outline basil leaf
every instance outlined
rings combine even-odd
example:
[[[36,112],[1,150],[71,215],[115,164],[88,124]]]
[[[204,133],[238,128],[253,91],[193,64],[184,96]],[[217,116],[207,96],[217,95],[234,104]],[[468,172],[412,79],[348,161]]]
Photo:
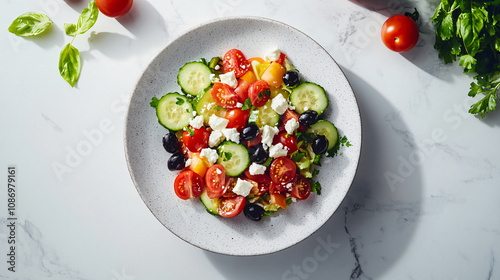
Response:
[[[38,35],[45,31],[51,24],[52,22],[48,16],[42,13],[28,12],[21,15],[15,19],[9,27],[8,31],[18,36],[29,37]]]
[[[61,76],[73,87],[79,79],[81,67],[81,62],[80,58],[79,51],[69,43],[62,49],[60,54],[59,63],[59,71]]]
[[[64,24],[65,33],[69,36],[74,36],[85,33],[87,31],[94,25],[98,17],[99,12],[97,7],[95,1],[91,1],[88,6],[88,7],[83,10],[80,16],[76,25],[72,24]]]

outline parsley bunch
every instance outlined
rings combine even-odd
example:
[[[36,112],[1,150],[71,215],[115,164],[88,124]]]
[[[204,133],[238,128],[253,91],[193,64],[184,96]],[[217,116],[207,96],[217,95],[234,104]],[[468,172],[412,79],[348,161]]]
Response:
[[[475,80],[470,86],[469,96],[473,97],[481,93],[486,96],[470,107],[469,114],[480,114],[483,118],[487,112],[495,110],[500,84],[500,0],[489,1],[485,0],[472,1],[468,0],[442,0],[430,21],[435,22],[436,36],[435,49],[439,50],[439,57],[449,64],[459,58],[459,63],[466,73],[476,73]]]

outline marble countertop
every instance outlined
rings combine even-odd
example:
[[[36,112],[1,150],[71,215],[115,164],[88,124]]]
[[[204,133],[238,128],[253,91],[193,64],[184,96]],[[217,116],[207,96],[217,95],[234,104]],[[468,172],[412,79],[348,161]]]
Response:
[[[463,74],[459,64],[444,65],[433,46],[434,38],[433,27],[429,21],[439,1],[380,0],[332,1],[245,1],[241,0],[185,1],[136,0],[130,13],[117,20],[101,15],[91,30],[73,41],[82,56],[83,66],[79,82],[73,89],[59,76],[57,64],[60,50],[70,40],[63,32],[63,23],[75,22],[88,0],[6,0],[0,13],[1,111],[0,165],[3,169],[0,205],[0,279],[7,279],[288,279],[435,279],[439,280],[500,279],[500,170],[499,165],[500,111],[479,119],[466,112],[473,100],[466,96],[472,77]],[[124,157],[123,138],[125,112],[135,84],[153,57],[171,41],[188,29],[206,21],[221,17],[247,15],[267,17],[284,22],[308,34],[325,48],[338,62],[356,93],[363,121],[363,145],[359,169],[349,193],[340,208],[322,228],[299,244],[278,253],[256,257],[232,257],[206,252],[180,240],[160,224],[143,203],[130,178]],[[405,54],[392,53],[380,41],[380,27],[388,16],[413,10],[416,6],[422,16],[420,39],[416,47]],[[38,38],[19,38],[6,31],[14,18],[27,11],[45,12],[54,23],[50,32]],[[8,271],[10,235],[7,193],[8,167],[15,167],[16,172],[16,272]]]

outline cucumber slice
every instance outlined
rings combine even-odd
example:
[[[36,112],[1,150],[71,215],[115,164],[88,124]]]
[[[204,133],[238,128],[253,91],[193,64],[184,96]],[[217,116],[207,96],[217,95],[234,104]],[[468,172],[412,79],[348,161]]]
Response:
[[[206,88],[211,84],[210,77],[211,71],[209,67],[205,64],[201,62],[191,62],[186,64],[180,68],[177,78],[178,84],[180,85],[183,92],[196,96],[202,90]]]
[[[239,175],[249,166],[250,162],[248,151],[243,145],[237,144],[233,142],[225,141],[218,148],[218,152],[219,156],[218,163],[224,166],[227,175],[234,177]]]
[[[256,124],[258,117],[258,113],[259,111],[255,109],[256,110],[250,110],[249,118],[248,119],[248,123],[251,124]]]
[[[328,105],[328,100],[325,93],[324,89],[320,86],[316,84],[308,82],[305,82],[296,87],[291,93],[290,98],[291,104],[295,107],[295,111],[300,114],[308,110],[312,110],[316,111],[320,116],[327,107]]]
[[[173,131],[179,130],[189,125],[189,122],[193,115],[192,114],[193,108],[191,103],[189,99],[184,96],[177,93],[168,93],[159,100],[156,108],[157,112],[157,116],[160,124]]]
[[[213,98],[211,94],[211,88],[206,88],[201,94],[197,95],[193,101],[193,105],[198,115],[202,115],[204,118],[204,125],[208,125],[209,118],[214,114],[219,117],[224,117],[227,111],[226,109],[216,109],[217,105]]]
[[[328,150],[330,150],[336,146],[339,140],[338,132],[336,127],[330,122],[326,120],[319,120],[319,121],[312,125],[310,127],[307,131],[307,132],[312,133],[318,135],[324,135],[327,139],[329,143]]]
[[[258,127],[263,127],[266,125],[273,126],[273,127],[278,125],[279,119],[279,114],[277,114],[271,106],[272,100],[270,99],[264,106],[256,108],[258,112],[257,113],[257,119],[255,123],[256,123]]]
[[[200,197],[200,199],[206,208],[207,212],[214,215],[219,215],[218,213],[218,209],[220,201],[220,199],[219,198],[211,199],[209,198],[207,193],[207,189],[205,189]]]

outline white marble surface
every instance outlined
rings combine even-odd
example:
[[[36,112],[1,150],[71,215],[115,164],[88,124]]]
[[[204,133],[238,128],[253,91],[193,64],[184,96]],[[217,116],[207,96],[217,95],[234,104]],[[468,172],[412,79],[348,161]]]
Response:
[[[60,49],[70,39],[62,33],[64,22],[74,22],[88,1],[70,0],[4,0],[0,11],[1,111],[0,165],[3,169],[0,196],[0,279],[7,279],[406,279],[500,279],[499,255],[500,251],[500,171],[499,167],[500,111],[480,120],[466,113],[470,101],[466,94],[471,78],[462,74],[459,65],[443,65],[433,47],[433,30],[429,20],[438,1],[377,0],[335,1],[250,1],[234,0],[198,1],[135,1],[131,13],[117,20],[101,16],[92,30],[74,41],[83,58],[82,74],[76,88],[72,88],[58,75],[57,64]],[[126,106],[135,84],[148,63],[167,43],[189,28],[213,18],[240,15],[264,16],[285,22],[308,34],[325,47],[341,66],[357,95],[362,115],[364,139],[360,166],[352,187],[340,209],[320,230],[298,245],[272,255],[238,258],[205,252],[182,241],[165,229],[152,215],[137,194],[127,171],[122,141]],[[415,49],[402,55],[388,51],[379,40],[379,28],[388,15],[412,9],[416,5],[424,20],[421,26],[421,38]],[[7,168],[15,164],[18,172],[17,192],[16,273],[7,270]],[[52,30],[42,38],[20,39],[6,31],[11,21],[18,15],[30,10],[45,11],[54,22]],[[77,158],[68,156],[85,143],[89,133],[96,137],[84,156]],[[57,163],[69,166],[67,172],[58,176],[52,167]]]

